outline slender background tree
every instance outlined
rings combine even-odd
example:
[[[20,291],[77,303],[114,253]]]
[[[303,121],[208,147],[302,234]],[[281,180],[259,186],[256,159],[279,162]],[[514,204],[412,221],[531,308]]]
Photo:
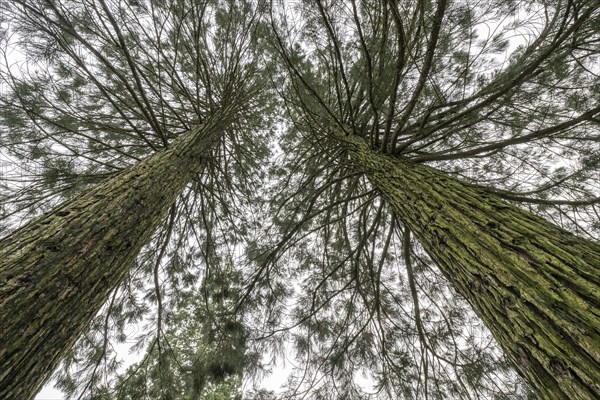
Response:
[[[240,294],[241,276],[230,261],[219,268],[211,269],[199,289],[184,294],[173,317],[171,328],[165,335],[164,340],[169,342],[169,352],[157,352],[157,346],[150,346],[142,361],[131,366],[122,375],[116,385],[116,397],[110,387],[105,387],[106,399],[117,398],[160,398],[166,393],[173,399],[240,399],[242,394],[242,377],[245,366],[256,364],[256,360],[244,359],[253,355],[246,354],[246,334],[241,313],[233,316],[229,313]]]

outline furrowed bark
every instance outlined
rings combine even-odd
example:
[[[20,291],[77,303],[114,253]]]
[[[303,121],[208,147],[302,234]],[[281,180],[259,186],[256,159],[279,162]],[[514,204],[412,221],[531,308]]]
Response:
[[[71,201],[61,204],[50,212],[24,226],[0,241],[0,399],[32,399],[107,299],[110,293],[124,277],[142,248],[185,186],[202,167],[202,159],[218,140],[225,121],[214,118],[173,142],[169,148],[146,159]]]
[[[520,209],[494,196],[468,186],[442,172],[426,166],[392,158],[372,150],[359,137],[340,137],[352,160],[381,192],[393,210],[417,237],[423,247],[483,320],[516,368],[543,399],[600,399],[600,244],[574,235],[541,218]]]

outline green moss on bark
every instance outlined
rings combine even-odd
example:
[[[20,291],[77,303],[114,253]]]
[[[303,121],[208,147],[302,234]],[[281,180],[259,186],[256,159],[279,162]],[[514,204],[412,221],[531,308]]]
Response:
[[[102,183],[72,201],[62,204],[49,213],[27,224],[0,242],[0,399],[32,399],[104,303],[112,290],[118,285],[134,262],[139,252],[184,187],[202,167],[202,159],[217,140],[224,122],[215,120],[193,130],[176,141],[166,150],[149,157],[133,167]]]
[[[370,149],[362,139],[354,137],[341,137],[352,159],[381,192],[394,211],[416,236],[426,250],[486,324],[515,366],[543,399],[600,399],[600,243],[575,236],[543,219],[522,210],[494,196],[468,186],[430,167],[388,157]]]

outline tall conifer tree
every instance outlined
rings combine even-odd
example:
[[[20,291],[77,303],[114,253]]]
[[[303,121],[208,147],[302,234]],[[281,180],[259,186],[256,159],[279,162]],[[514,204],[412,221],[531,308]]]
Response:
[[[268,253],[256,278],[257,286],[281,267],[282,251],[295,255],[307,273],[319,265],[319,272],[305,278],[305,294],[294,318],[302,333],[295,346],[305,360],[294,381],[296,393],[308,389],[325,396],[361,396],[352,371],[365,371],[378,382],[379,393],[395,398],[451,398],[455,396],[498,396],[497,378],[513,379],[488,346],[479,347],[471,327],[465,325],[469,314],[457,299],[448,303],[448,292],[455,290],[481,317],[516,370],[542,398],[596,398],[600,392],[598,309],[600,305],[598,225],[598,119],[600,114],[597,70],[599,2],[521,2],[495,1],[475,5],[458,1],[318,1],[291,5],[280,2],[272,10],[273,42],[286,69],[281,76],[289,127],[282,144],[290,155],[288,167],[280,172],[289,189],[276,188],[274,205],[283,237],[274,252]],[[577,234],[573,235],[541,218],[537,214]],[[321,383],[311,386],[307,374]],[[314,242],[323,253],[311,251]],[[332,308],[345,310],[342,318]],[[527,395],[517,388],[512,395]]]
[[[0,398],[31,399],[82,335],[77,353],[89,359],[82,364],[78,382],[98,382],[103,376],[94,365],[102,361],[113,370],[108,339],[122,335],[124,323],[149,318],[148,302],[137,303],[136,296],[151,294],[151,301],[158,308],[152,332],[159,344],[170,319],[170,313],[184,290],[195,286],[200,274],[194,265],[217,265],[222,254],[219,245],[238,241],[244,228],[235,202],[251,192],[252,172],[266,153],[262,136],[269,126],[268,95],[256,43],[259,10],[248,2],[220,1],[97,1],[17,1],[3,4],[4,62],[1,78],[7,90],[1,101],[2,145],[10,159],[34,168],[30,173],[6,177],[2,198],[4,222],[14,227],[20,217],[45,212],[0,240],[0,261]],[[61,385],[68,391],[86,391],[86,386],[73,389],[69,355]],[[97,319],[104,320],[103,326],[89,328],[90,322],[112,296],[110,304]]]

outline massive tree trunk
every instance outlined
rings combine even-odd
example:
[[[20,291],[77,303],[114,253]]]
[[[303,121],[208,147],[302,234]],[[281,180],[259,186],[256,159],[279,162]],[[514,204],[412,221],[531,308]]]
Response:
[[[166,150],[151,156],[133,167],[98,185],[88,192],[73,200],[60,205],[47,214],[29,223],[0,241],[0,399],[31,399],[57,366],[65,352],[70,349],[132,265],[141,248],[148,240],[182,190],[202,166],[202,159],[217,141],[225,122],[215,118],[178,139]]]
[[[352,160],[379,190],[397,215],[417,237],[424,248],[486,324],[517,369],[543,399],[600,399],[600,244],[574,235],[544,220],[491,195],[468,186],[457,180],[429,167],[391,158],[371,150],[361,138],[346,136],[343,140]]]

